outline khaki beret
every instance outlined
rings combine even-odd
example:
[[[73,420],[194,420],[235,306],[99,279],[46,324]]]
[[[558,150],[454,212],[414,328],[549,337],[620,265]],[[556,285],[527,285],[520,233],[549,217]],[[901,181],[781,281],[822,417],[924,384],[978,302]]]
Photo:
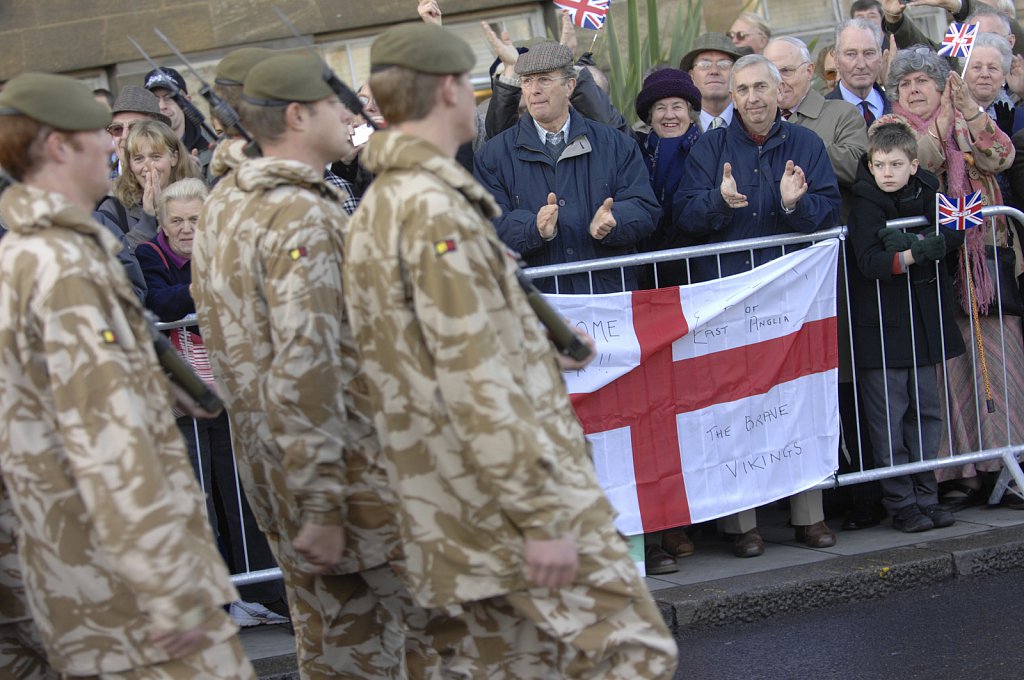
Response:
[[[516,74],[521,76],[558,70],[571,65],[573,61],[573,53],[570,48],[557,42],[545,41],[531,47],[518,58],[515,67]]]
[[[275,106],[293,102],[310,103],[322,100],[335,94],[323,78],[324,66],[316,56],[307,52],[300,53],[278,54],[263,60],[252,67],[245,78],[242,97],[248,103],[260,106]]]
[[[371,46],[371,71],[377,71],[395,66],[404,67],[418,72],[437,75],[456,75],[469,72],[477,60],[471,47],[460,37],[437,25],[424,23],[410,23],[393,27],[380,35]]]
[[[274,50],[256,47],[245,47],[233,51],[226,55],[217,65],[215,76],[215,83],[221,85],[243,85],[247,75],[253,66],[277,54]]]
[[[108,107],[96,100],[91,90],[85,83],[70,77],[44,73],[26,73],[15,77],[7,83],[0,95],[0,115],[24,115],[38,122],[62,131],[82,131],[102,129],[109,125],[112,116]]]

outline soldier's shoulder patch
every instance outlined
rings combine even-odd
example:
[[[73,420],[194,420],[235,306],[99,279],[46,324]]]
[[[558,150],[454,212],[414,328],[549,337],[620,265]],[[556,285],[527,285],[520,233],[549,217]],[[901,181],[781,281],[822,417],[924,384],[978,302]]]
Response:
[[[289,253],[289,257],[294,261],[298,260],[308,255],[307,247],[298,247],[290,250]]]
[[[451,239],[445,239],[434,243],[434,248],[436,256],[440,256],[457,250],[457,244],[455,240]]]
[[[117,337],[113,330],[109,329],[104,329],[100,331],[101,340],[106,344],[113,344],[117,343]]]

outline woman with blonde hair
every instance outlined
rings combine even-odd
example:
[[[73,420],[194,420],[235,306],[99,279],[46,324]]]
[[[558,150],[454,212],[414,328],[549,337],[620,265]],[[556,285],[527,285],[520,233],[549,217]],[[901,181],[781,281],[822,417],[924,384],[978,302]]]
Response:
[[[125,144],[125,171],[115,181],[112,196],[108,196],[98,207],[95,215],[98,219],[114,224],[125,234],[131,248],[156,237],[158,224],[157,209],[161,192],[171,184],[183,179],[199,177],[199,172],[181,141],[168,126],[158,121],[146,120],[132,123]]]

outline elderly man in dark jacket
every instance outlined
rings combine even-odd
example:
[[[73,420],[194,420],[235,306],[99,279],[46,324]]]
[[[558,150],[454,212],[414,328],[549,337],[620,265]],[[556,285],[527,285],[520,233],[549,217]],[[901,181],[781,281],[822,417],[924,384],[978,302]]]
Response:
[[[530,266],[561,263],[635,253],[637,243],[652,232],[661,212],[635,140],[601,123],[584,118],[568,105],[575,82],[571,49],[549,41],[533,47],[515,63],[528,109],[516,126],[491,139],[477,154],[474,171],[479,181],[492,193],[503,212],[494,222],[499,236],[509,247],[521,253]],[[593,289],[587,273],[558,277],[557,290],[563,293],[610,292],[637,288],[635,270],[593,272]],[[541,290],[553,292],[557,286],[550,277],[536,282]]]

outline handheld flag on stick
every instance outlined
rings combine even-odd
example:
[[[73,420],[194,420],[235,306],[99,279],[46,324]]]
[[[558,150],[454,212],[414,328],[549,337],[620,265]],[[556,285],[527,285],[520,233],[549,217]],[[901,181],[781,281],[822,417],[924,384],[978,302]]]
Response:
[[[555,0],[554,4],[559,8],[568,12],[576,26],[593,30],[600,30],[605,22],[609,8],[610,0]]]
[[[963,70],[961,77],[965,75],[972,51],[975,38],[978,33],[978,24],[962,24],[954,22],[949,27],[937,52],[938,56],[945,56],[953,58],[961,58],[965,59]]]

